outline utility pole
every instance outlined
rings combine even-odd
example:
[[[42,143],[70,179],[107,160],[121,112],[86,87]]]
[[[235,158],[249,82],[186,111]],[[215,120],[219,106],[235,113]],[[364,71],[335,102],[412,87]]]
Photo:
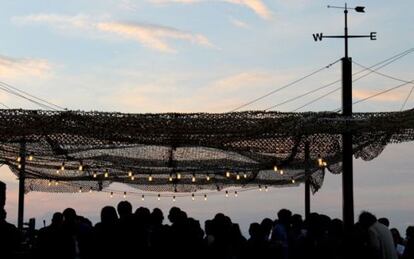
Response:
[[[19,181],[18,212],[18,228],[21,232],[23,228],[24,214],[24,210],[25,182],[26,174],[25,176],[26,156],[26,141],[22,140],[20,144],[20,150],[18,159],[19,177]]]
[[[315,41],[320,41],[324,38],[344,38],[345,55],[342,59],[342,114],[344,118],[352,118],[353,113],[352,108],[352,60],[348,55],[348,38],[369,38],[372,40],[376,40],[376,32],[372,32],[368,35],[348,35],[348,11],[351,10],[361,13],[365,12],[365,7],[359,6],[352,8],[348,7],[346,3],[345,6],[328,6],[328,8],[344,9],[344,35],[325,36],[323,33],[312,34]],[[342,135],[342,140],[343,144],[342,149],[342,184],[343,206],[343,218],[345,231],[349,234],[352,230],[354,223],[354,208],[353,185],[353,157],[352,136],[352,132],[344,132]]]
[[[304,149],[305,157],[305,218],[309,220],[310,212],[311,199],[310,194],[310,176],[311,178],[310,171],[310,145],[308,140],[307,142],[306,140]]]

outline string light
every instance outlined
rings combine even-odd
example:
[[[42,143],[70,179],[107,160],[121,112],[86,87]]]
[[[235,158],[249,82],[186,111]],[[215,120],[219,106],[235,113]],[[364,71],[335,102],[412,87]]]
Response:
[[[195,200],[195,196],[193,192],[192,195],[191,194],[192,197],[193,202]]]
[[[207,201],[207,194],[204,194],[204,200]]]
[[[291,181],[293,185],[295,183],[295,179],[293,179]]]
[[[93,189],[94,188],[90,187],[89,193],[92,193]]]
[[[142,195],[141,198],[142,201],[146,200],[145,199],[145,195]]]
[[[125,199],[127,194],[125,191],[123,197]]]
[[[82,187],[79,187],[79,193],[82,193]]]
[[[280,170],[280,175],[283,175],[284,173],[284,171],[282,170]]]
[[[18,164],[17,168],[18,166],[18,169],[21,169],[22,165],[20,164]]]
[[[230,176],[230,172],[226,172],[226,177],[229,178]]]
[[[192,177],[192,182],[196,182],[196,178],[194,173]]]
[[[238,192],[236,190],[234,194],[236,198],[237,196],[238,198]]]
[[[323,165],[323,160],[319,155],[317,161],[319,166],[322,167]]]
[[[173,202],[177,201],[176,200],[176,196],[173,196]]]
[[[97,174],[95,170],[93,173],[93,178],[97,178]]]
[[[132,171],[128,171],[128,177],[132,177]]]
[[[113,192],[110,192],[110,198],[113,198]]]
[[[59,182],[57,181],[55,181],[55,186],[58,186],[59,184]]]
[[[173,180],[172,174],[170,174],[169,178],[169,182],[172,182]]]
[[[58,170],[56,170],[56,174],[60,174],[60,171]]]
[[[268,192],[268,188],[269,187],[265,186],[265,192]]]
[[[49,186],[51,186],[52,182],[53,181],[49,180],[48,185]]]
[[[262,189],[261,185],[259,185],[259,186],[259,190],[261,193]]]
[[[247,178],[247,174],[245,172],[244,174],[244,178],[246,179]]]
[[[238,180],[240,180],[240,175],[238,173],[236,176],[237,181]]]
[[[18,162],[22,161],[21,160],[21,157],[19,155],[16,160]]]
[[[227,189],[225,192],[225,196],[228,197],[229,197]]]
[[[135,180],[135,176],[133,174],[131,177],[132,182],[133,181]]]
[[[149,173],[148,180],[149,181],[151,182],[153,179],[152,175],[150,174]]]
[[[278,171],[278,167],[275,165],[273,169],[276,173]]]
[[[78,171],[83,171],[83,166],[82,162],[81,162],[78,168]]]
[[[323,167],[327,167],[327,162],[324,161],[323,163]]]
[[[33,154],[31,153],[28,158],[29,161],[32,161],[33,159]]]
[[[179,181],[181,178],[181,174],[179,173],[177,173],[177,177],[176,177]]]
[[[106,178],[109,176],[109,172],[108,169],[106,169],[104,175],[105,179]]]
[[[65,162],[62,162],[62,164],[60,168],[60,171],[64,171],[65,169]]]
[[[161,197],[161,196],[162,195],[158,194],[157,200],[160,201]]]
[[[207,174],[206,179],[208,181],[210,181],[210,177],[209,174]]]

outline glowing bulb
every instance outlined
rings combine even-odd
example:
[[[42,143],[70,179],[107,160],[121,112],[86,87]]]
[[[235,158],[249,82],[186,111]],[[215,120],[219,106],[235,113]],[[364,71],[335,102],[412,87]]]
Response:
[[[226,172],[226,177],[229,178],[230,176],[230,172]]]
[[[161,198],[160,194],[159,193],[157,199],[159,202]]]
[[[28,158],[29,161],[32,161],[33,159],[33,155],[31,153]]]
[[[247,174],[245,172],[244,174],[244,178],[246,179],[247,178]]]
[[[84,165],[80,164],[78,170],[79,171],[83,171],[83,166]]]
[[[177,175],[177,179],[181,179],[181,174],[179,172]]]
[[[192,200],[194,201],[195,200],[195,196],[193,192],[192,194]]]
[[[63,162],[61,166],[60,171],[64,171],[65,169],[65,163]]]
[[[194,174],[193,174],[192,178],[192,182],[195,182],[196,180],[196,178]]]
[[[229,197],[228,192],[227,190],[225,193],[226,198],[227,197]]]
[[[209,181],[210,181],[210,177],[211,176],[207,175],[206,180]]]
[[[170,173],[169,180],[171,183],[173,180],[173,178],[171,174]]]
[[[97,178],[97,173],[95,172],[93,172],[93,178]]]
[[[148,178],[148,182],[149,180],[151,182],[153,179],[152,175],[150,174]]]
[[[90,193],[92,193],[93,190],[91,186],[89,192]]]
[[[55,183],[55,186],[58,186],[59,184],[59,182],[57,180]]]
[[[56,170],[56,174],[60,174],[60,171],[58,170]]]
[[[132,182],[133,181],[135,180],[135,176],[132,175],[131,178]]]
[[[259,190],[261,193],[262,189],[261,185],[259,185],[259,186]]]
[[[275,165],[273,169],[276,173],[278,171],[278,167]]]
[[[236,190],[234,195],[236,196],[234,197],[238,197],[238,194]]]
[[[327,166],[327,162],[324,161],[323,163],[323,167],[326,167]]]
[[[176,200],[176,197],[174,195],[173,197],[173,202],[177,201]]]
[[[318,161],[318,165],[321,166],[323,165],[323,161],[322,158],[319,157],[317,161]]]
[[[293,179],[291,181],[293,185],[295,183],[295,179]]]
[[[132,171],[129,171],[128,173],[128,177],[132,177]]]
[[[16,160],[18,162],[22,161],[21,160],[21,157],[19,155]]]
[[[141,200],[144,201],[145,200],[145,196],[143,195],[142,195]]]
[[[123,197],[125,199],[127,194],[125,191]]]
[[[110,193],[110,198],[113,198],[113,192]]]
[[[283,175],[284,173],[284,171],[282,170],[280,170],[280,175]]]
[[[21,167],[21,164],[18,164],[18,169],[21,169],[22,165]]]
[[[104,174],[104,176],[106,179],[109,175],[109,173],[107,169]]]
[[[265,191],[268,192],[268,188],[269,187],[265,186]]]
[[[79,193],[83,192],[82,191],[82,187],[79,187]]]
[[[53,181],[49,180],[48,185],[49,186],[51,186],[52,182]]]
[[[207,195],[205,193],[204,198],[204,200],[207,201]]]
[[[238,173],[236,176],[237,181],[238,180],[240,180],[240,175]]]

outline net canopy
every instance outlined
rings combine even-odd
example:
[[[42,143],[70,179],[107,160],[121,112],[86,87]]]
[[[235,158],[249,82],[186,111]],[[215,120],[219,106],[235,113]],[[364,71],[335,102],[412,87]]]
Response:
[[[353,155],[368,161],[378,156],[387,144],[414,140],[414,110],[378,113],[356,113],[351,117],[344,117],[338,113],[326,112],[289,113],[252,111],[225,113],[192,113],[132,114],[100,112],[27,110],[0,110],[0,158],[18,177],[24,166],[26,181],[26,191],[59,192],[76,192],[81,188],[101,191],[115,181],[143,191],[170,192],[194,192],[198,190],[219,190],[230,187],[272,186],[295,185],[309,179],[314,192],[321,187],[326,169],[333,173],[341,173],[342,133],[353,133]],[[305,146],[309,147],[309,160],[305,159]]]

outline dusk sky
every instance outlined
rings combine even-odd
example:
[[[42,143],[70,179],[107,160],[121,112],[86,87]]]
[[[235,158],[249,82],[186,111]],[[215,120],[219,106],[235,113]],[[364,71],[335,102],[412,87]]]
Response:
[[[226,112],[333,62],[343,57],[343,41],[336,39],[325,39],[321,42],[313,42],[312,33],[343,34],[343,12],[338,9],[327,9],[326,5],[343,5],[344,1],[292,0],[75,0],[68,1],[44,0],[1,0],[0,25],[2,36],[0,43],[0,80],[71,110],[84,110],[115,111],[133,113],[162,112]],[[355,161],[355,199],[356,213],[366,208],[380,216],[391,217],[391,225],[403,229],[409,224],[414,224],[414,208],[413,143],[389,146],[374,162]],[[349,6],[365,5],[366,13],[349,12],[350,34],[367,34],[377,32],[377,40],[355,39],[350,41],[350,56],[358,63],[369,66],[414,47],[414,2],[410,0],[390,1],[348,1]],[[238,198],[225,199],[224,195],[212,197],[207,201],[178,200],[174,205],[184,208],[189,215],[202,220],[210,218],[218,211],[223,211],[241,224],[245,233],[249,223],[267,217],[274,218],[279,208],[286,207],[303,214],[303,185],[292,188],[271,189],[268,193],[255,191],[241,193]],[[26,219],[35,216],[39,224],[44,219],[49,222],[51,213],[69,206],[96,222],[101,207],[108,204],[116,204],[122,197],[109,198],[107,193],[73,194],[29,193],[26,197]],[[341,64],[337,63],[318,74],[242,109],[247,110],[261,110],[341,78]],[[341,176],[328,174],[322,190],[312,197],[312,209],[336,217],[341,217]],[[354,106],[354,111],[399,111],[414,83]],[[354,83],[354,97],[356,101],[402,83],[373,73]],[[17,212],[17,181],[9,169],[4,166],[0,168],[0,179],[8,184],[7,219],[15,224]],[[379,72],[407,81],[413,80],[414,54],[410,54],[383,68]],[[337,92],[298,111],[331,111],[341,107],[340,92]],[[0,106],[13,108],[36,109],[40,108],[15,96],[0,91]],[[341,85],[337,84],[329,88],[276,108],[277,110],[289,112]],[[128,197],[135,206],[160,207],[166,212],[172,205],[171,200],[147,199],[143,204],[139,197]],[[414,96],[410,97],[404,109],[411,109],[414,105]],[[362,69],[354,64],[354,73]],[[125,187],[119,185],[114,187],[120,190]]]

